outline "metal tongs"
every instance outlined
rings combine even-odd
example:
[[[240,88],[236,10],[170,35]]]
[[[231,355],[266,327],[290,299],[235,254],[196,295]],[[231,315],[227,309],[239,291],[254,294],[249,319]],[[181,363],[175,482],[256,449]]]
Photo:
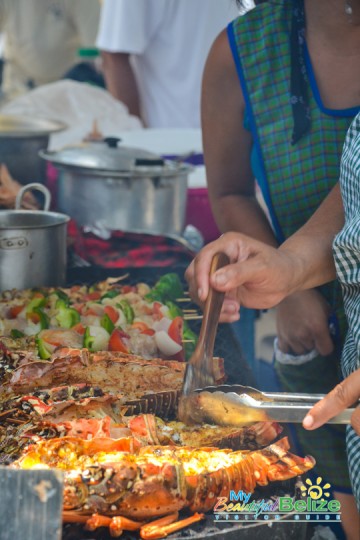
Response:
[[[226,426],[241,426],[257,422],[273,421],[295,423],[301,423],[306,415],[316,402],[323,398],[324,394],[302,394],[261,392],[251,387],[246,387],[239,385],[223,385],[219,386],[211,386],[195,390],[191,397],[190,407],[192,411],[192,420],[196,423],[209,423]],[[348,408],[329,420],[328,423],[337,424],[348,424],[355,408]]]
[[[213,351],[216,331],[223,301],[224,294],[210,288],[204,310],[203,319],[197,346],[189,361],[186,369],[182,393],[179,404],[178,415],[183,422],[190,424],[210,423],[222,426],[241,426],[257,422],[274,421],[296,423],[301,423],[308,412],[325,395],[321,394],[269,393],[257,390],[251,387],[238,385],[227,385],[215,386],[215,377],[213,371]],[[341,424],[348,424],[355,408],[348,408],[328,421],[328,423]],[[219,253],[214,256],[210,271],[210,275],[223,266],[229,264],[229,260],[225,254]]]

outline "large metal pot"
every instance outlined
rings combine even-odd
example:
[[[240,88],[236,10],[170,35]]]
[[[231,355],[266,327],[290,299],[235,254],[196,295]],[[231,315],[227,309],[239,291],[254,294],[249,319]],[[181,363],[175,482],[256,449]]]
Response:
[[[118,139],[106,139],[107,143],[96,143],[66,148],[59,152],[41,151],[40,156],[49,161],[59,170],[57,189],[57,203],[59,210],[68,214],[84,227],[96,225],[107,229],[170,235],[181,235],[184,229],[187,191],[187,179],[192,167],[182,163],[163,160],[160,156],[135,148],[127,148],[117,144]]]
[[[38,154],[41,149],[47,149],[49,141],[50,134],[64,129],[66,126],[62,123],[49,120],[28,118],[22,116],[0,115],[0,163],[6,163],[12,177],[22,184],[26,184],[30,182],[45,182],[45,163],[39,158]]]
[[[30,184],[21,188],[16,201],[16,210],[0,211],[0,290],[6,290],[14,288],[27,288],[45,286],[58,286],[65,284],[66,272],[66,237],[68,216],[58,213],[48,211],[50,200],[50,192],[40,184]],[[26,211],[20,210],[22,197],[28,189],[36,189],[44,193],[45,203],[43,211]]]

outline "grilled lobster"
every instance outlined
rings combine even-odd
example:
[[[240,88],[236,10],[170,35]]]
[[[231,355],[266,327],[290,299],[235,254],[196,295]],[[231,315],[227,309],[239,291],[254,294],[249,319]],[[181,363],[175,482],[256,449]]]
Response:
[[[65,471],[64,498],[64,521],[85,522],[90,529],[98,526],[109,525],[114,535],[128,526],[133,530],[140,529],[142,538],[159,538],[181,527],[182,523],[173,525],[143,524],[150,519],[170,515],[176,519],[178,511],[186,508],[195,513],[195,520],[200,519],[198,512],[207,512],[213,508],[218,497],[227,496],[231,490],[252,493],[257,485],[264,486],[270,482],[294,477],[311,469],[315,463],[313,457],[300,458],[288,452],[289,445],[286,437],[262,450],[249,452],[222,450],[212,448],[194,449],[190,447],[149,446],[138,449],[135,454],[129,438],[115,441],[106,438],[87,441],[74,438],[65,438],[40,442],[15,463],[15,467],[28,468],[43,466],[60,468]]]

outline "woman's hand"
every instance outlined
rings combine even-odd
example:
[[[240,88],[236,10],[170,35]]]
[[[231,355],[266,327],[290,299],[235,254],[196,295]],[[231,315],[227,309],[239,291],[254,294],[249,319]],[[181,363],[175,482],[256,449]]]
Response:
[[[220,322],[224,322],[231,323],[237,321],[240,317],[240,304],[236,298],[237,290],[235,289],[225,294],[224,300],[220,316]],[[186,275],[185,276],[188,282],[190,295],[194,302],[195,302],[203,309],[205,301],[204,297],[199,298],[197,280],[195,273],[195,259],[189,266],[186,271]],[[210,265],[208,270],[210,272]],[[209,286],[207,283],[207,287]]]
[[[323,356],[330,355],[334,348],[334,345],[330,334],[328,320],[330,313],[330,308],[328,304],[321,294],[315,290],[308,290],[295,293],[283,300],[277,307],[277,327],[278,347],[282,352],[297,355],[303,355],[315,349]]]
[[[227,293],[221,320],[230,322],[237,319],[240,305],[258,309],[271,307],[277,304],[288,294],[292,292],[297,272],[301,270],[302,266],[300,258],[287,252],[283,252],[244,235],[239,233],[226,233],[217,240],[204,247],[196,257],[187,270],[185,276],[189,284],[190,296],[200,305],[206,300],[210,284],[214,289]],[[231,264],[220,269],[209,278],[210,267],[213,256],[219,252],[224,252],[229,258]]]
[[[303,427],[310,430],[316,429],[341,412],[355,403],[360,399],[360,369],[358,369],[338,385],[324,398],[315,405],[309,412],[303,421]],[[360,405],[358,405],[351,417],[351,424],[356,433],[360,436]]]

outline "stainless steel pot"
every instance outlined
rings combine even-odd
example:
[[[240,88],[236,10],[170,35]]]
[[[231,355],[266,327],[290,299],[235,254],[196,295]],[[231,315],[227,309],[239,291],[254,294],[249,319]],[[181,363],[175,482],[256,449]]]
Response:
[[[0,163],[5,163],[14,179],[23,184],[31,182],[45,182],[45,163],[39,158],[38,154],[41,149],[47,149],[49,141],[50,134],[64,129],[66,126],[62,123],[49,120],[28,118],[22,116],[0,115]]]
[[[143,150],[118,146],[117,139],[106,139],[108,144],[98,143],[68,148],[58,152],[41,151],[40,156],[52,163],[59,170],[57,197],[57,202],[59,210],[68,214],[83,226],[96,226],[107,229],[170,235],[181,235],[184,229],[187,191],[187,179],[192,167],[186,164],[164,160],[159,156]]]
[[[16,201],[16,210],[0,211],[0,290],[5,290],[15,288],[19,289],[44,286],[58,286],[64,284],[66,276],[66,237],[68,216],[58,213],[48,211],[50,200],[50,193],[43,185],[34,183],[23,187],[18,194]],[[31,188],[41,191],[45,197],[44,211],[27,211],[19,210],[24,193]]]

